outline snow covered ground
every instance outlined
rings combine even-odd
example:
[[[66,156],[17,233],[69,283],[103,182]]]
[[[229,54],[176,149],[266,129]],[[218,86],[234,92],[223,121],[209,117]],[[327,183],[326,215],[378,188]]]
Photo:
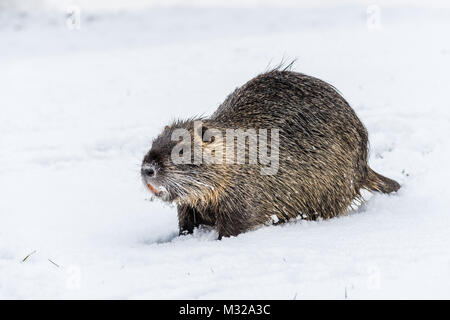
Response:
[[[326,298],[336,299],[385,298],[450,298],[450,187],[450,103],[448,98],[450,90],[450,9],[397,6],[381,7],[380,29],[367,28],[365,6],[349,4],[338,7],[323,6],[291,8],[152,7],[127,11],[81,10],[81,30],[68,30],[64,11],[15,10],[0,4],[0,298],[260,298],[283,299]],[[317,76],[335,85],[349,101],[368,128],[371,146],[370,166],[401,183],[403,188],[394,196],[374,194],[363,207],[345,217],[319,222],[298,222],[268,227],[217,242],[214,231],[198,230],[193,236],[177,237],[176,209],[151,200],[139,177],[139,165],[154,136],[173,118],[213,112],[232,89],[283,60],[298,58],[294,70]]]

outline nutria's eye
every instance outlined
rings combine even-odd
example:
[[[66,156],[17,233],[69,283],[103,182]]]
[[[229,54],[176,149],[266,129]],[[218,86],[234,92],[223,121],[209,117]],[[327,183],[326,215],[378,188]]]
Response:
[[[182,148],[179,153],[180,156],[183,156],[184,152]]]
[[[208,129],[206,126],[202,126],[202,137],[204,137],[205,133]]]
[[[202,129],[202,133],[201,138],[202,136],[202,141],[206,143],[211,143],[215,141],[215,136],[208,137],[210,138],[208,139],[209,138],[205,136],[206,131],[210,130],[209,129],[208,127],[203,126]]]

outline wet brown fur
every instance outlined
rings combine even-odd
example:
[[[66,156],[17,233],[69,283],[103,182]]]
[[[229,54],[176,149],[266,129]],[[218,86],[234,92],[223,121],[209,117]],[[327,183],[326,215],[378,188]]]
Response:
[[[180,234],[193,232],[194,228],[203,224],[212,226],[219,232],[219,237],[234,236],[270,222],[274,214],[281,223],[297,217],[309,220],[320,218],[328,219],[346,213],[352,203],[361,201],[360,189],[364,189],[386,193],[397,191],[400,187],[398,183],[375,172],[368,165],[368,133],[354,111],[339,93],[332,86],[321,80],[299,73],[283,70],[274,70],[257,76],[230,94],[211,117],[203,120],[205,126],[222,130],[229,128],[280,129],[280,140],[279,169],[276,175],[260,175],[261,164],[173,165],[167,155],[173,144],[168,138],[174,129],[182,127],[191,130],[193,119],[175,122],[166,128],[153,144],[154,156],[147,155],[144,164],[152,160],[157,152],[159,158],[163,182],[171,195],[171,201],[177,203]],[[215,142],[204,143],[203,148],[212,147]]]

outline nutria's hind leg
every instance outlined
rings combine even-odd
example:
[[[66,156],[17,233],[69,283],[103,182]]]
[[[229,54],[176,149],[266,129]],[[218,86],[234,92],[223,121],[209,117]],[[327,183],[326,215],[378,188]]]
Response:
[[[201,225],[206,225],[213,226],[215,222],[209,219],[212,218],[208,216],[204,213],[200,212],[194,208],[190,206],[186,205],[179,205],[177,206],[179,225],[179,235],[192,234],[195,228],[199,227]]]
[[[235,226],[231,225],[228,225],[224,223],[219,223],[215,226],[218,233],[218,240],[220,240],[224,237],[227,237],[236,236],[245,231],[246,230],[239,231],[240,229]]]
[[[232,211],[234,212],[220,212],[217,214],[217,218],[215,226],[216,230],[218,233],[218,240],[220,240],[224,237],[228,237],[240,235],[238,234],[245,232],[249,229],[249,224],[247,216],[244,212],[238,212]]]

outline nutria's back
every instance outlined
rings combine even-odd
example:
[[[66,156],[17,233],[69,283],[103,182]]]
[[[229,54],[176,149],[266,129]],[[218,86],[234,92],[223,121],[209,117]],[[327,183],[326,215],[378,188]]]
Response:
[[[275,175],[261,175],[261,163],[201,165],[195,167],[177,167],[178,176],[181,180],[189,176],[194,196],[176,198],[180,222],[180,232],[184,230],[191,232],[196,225],[207,224],[215,226],[221,236],[235,235],[270,221],[281,222],[300,216],[305,219],[328,218],[345,213],[354,200],[360,200],[360,188],[386,192],[397,191],[399,184],[376,173],[368,167],[367,160],[368,135],[365,128],[353,110],[340,94],[330,85],[318,79],[296,72],[275,70],[258,76],[234,91],[209,119],[203,119],[207,127],[217,129],[224,134],[227,129],[260,129],[279,130],[279,165]],[[158,149],[167,143],[165,137],[177,127],[189,127],[192,121],[178,122],[172,125],[155,140],[153,148]],[[171,172],[166,164],[166,172]],[[181,178],[179,171],[185,172]]]

